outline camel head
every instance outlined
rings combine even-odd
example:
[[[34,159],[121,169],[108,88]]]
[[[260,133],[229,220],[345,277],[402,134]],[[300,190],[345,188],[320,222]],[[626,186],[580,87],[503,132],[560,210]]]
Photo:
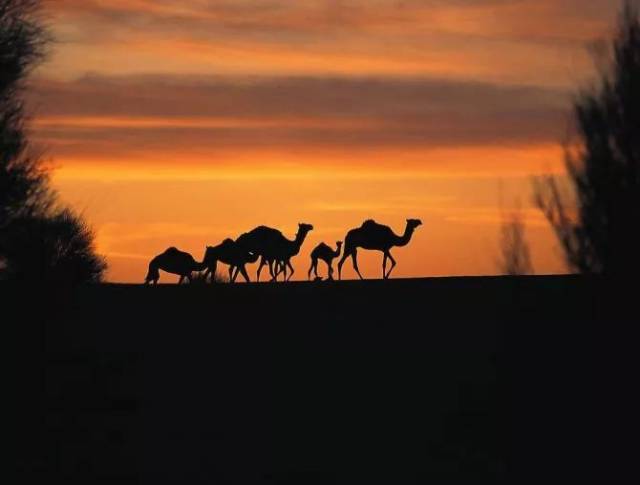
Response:
[[[421,225],[422,225],[422,221],[418,219],[407,219],[407,227],[411,229],[412,230],[416,228]]]
[[[305,223],[299,223],[298,235],[302,235],[306,236],[307,233],[314,229],[313,225]]]
[[[336,241],[336,246],[339,250],[340,249],[343,243],[342,241]]]
[[[302,232],[308,232],[314,229],[313,225],[305,223],[300,223],[298,224],[299,228],[299,231]]]
[[[153,282],[157,282],[160,276],[158,268],[155,265],[151,264],[148,269],[148,273],[145,279],[145,284],[148,284],[153,281]]]

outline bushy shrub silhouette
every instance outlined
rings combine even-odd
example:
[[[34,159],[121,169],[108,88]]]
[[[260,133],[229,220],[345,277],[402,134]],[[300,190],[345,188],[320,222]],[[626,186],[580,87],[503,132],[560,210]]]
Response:
[[[92,231],[82,218],[68,209],[64,209],[44,216],[27,216],[15,219],[6,231],[9,237],[3,239],[3,252],[7,257],[6,275],[8,279],[51,283],[65,283],[73,285],[85,282],[101,282],[106,266],[104,259],[96,254],[93,242],[94,236]]]
[[[49,186],[47,168],[38,152],[28,142],[26,131],[27,117],[24,100],[24,83],[32,69],[43,60],[46,47],[50,39],[39,15],[40,0],[0,0],[0,278],[29,281],[65,281],[75,283],[100,281],[106,266],[105,261],[94,252],[93,233],[79,215],[68,209],[59,209],[55,194]]]

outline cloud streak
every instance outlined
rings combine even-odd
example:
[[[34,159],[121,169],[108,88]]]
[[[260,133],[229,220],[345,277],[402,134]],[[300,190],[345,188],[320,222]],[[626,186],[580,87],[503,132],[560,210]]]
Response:
[[[568,96],[563,90],[429,79],[276,78],[196,78],[153,76],[118,78],[92,76],[69,82],[41,80],[31,101],[38,113],[34,126],[37,138],[52,146],[56,155],[71,156],[95,154],[121,156],[141,150],[160,153],[198,150],[206,152],[307,148],[321,150],[430,149],[486,145],[525,145],[555,143],[562,132]]]
[[[113,74],[136,74],[157,72],[158,66],[175,73],[191,74],[334,75],[432,76],[514,83],[534,82],[549,85],[570,85],[574,73],[584,73],[590,66],[583,45],[605,34],[615,11],[609,0],[535,0],[422,1],[404,0],[307,1],[259,0],[185,1],[141,0],[57,0],[48,4],[58,40],[65,47],[54,57],[57,69],[44,67],[48,76],[78,76],[91,71]],[[571,70],[565,69],[568,63],[575,65]]]
[[[586,6],[583,0],[539,0],[535,2],[518,0],[307,0],[301,3],[282,0],[221,0],[210,2],[176,2],[172,0],[113,0],[106,2],[95,0],[58,0],[50,5],[51,11],[62,18],[93,20],[103,23],[116,23],[122,27],[134,29],[142,24],[147,28],[178,32],[190,32],[199,36],[215,30],[227,30],[249,35],[258,33],[301,34],[348,32],[385,33],[438,31],[442,33],[479,34],[483,36],[527,38],[534,41],[552,38],[573,40],[585,38],[605,25],[603,15],[611,10],[611,0],[590,0]]]

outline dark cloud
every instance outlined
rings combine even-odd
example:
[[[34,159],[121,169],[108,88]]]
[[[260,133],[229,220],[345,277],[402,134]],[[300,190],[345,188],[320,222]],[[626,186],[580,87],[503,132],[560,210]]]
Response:
[[[285,78],[215,79],[156,76],[109,78],[94,76],[68,82],[40,80],[34,88],[31,103],[39,118],[47,123],[35,126],[38,138],[54,145],[55,153],[101,155],[140,150],[163,150],[182,147],[216,150],[221,149],[281,148],[301,147],[337,149],[346,148],[413,147],[430,148],[471,145],[524,144],[557,141],[561,136],[568,101],[566,93],[551,89],[423,79]],[[108,126],[93,122],[70,124],[50,122],[61,117],[70,119],[85,118],[117,118]],[[125,121],[131,118],[161,121],[160,125],[132,126]]]

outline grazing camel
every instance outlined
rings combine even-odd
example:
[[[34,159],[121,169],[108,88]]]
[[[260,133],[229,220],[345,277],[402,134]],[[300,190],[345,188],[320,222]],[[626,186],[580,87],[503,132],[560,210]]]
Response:
[[[394,234],[392,230],[387,226],[376,223],[374,220],[367,220],[358,228],[353,229],[348,232],[345,238],[345,248],[341,259],[338,264],[339,279],[341,279],[341,272],[342,266],[347,258],[351,255],[354,268],[361,280],[363,278],[359,271],[357,263],[357,248],[382,251],[384,255],[382,269],[383,279],[388,279],[393,269],[396,265],[396,262],[390,253],[390,249],[395,246],[404,246],[409,243],[415,229],[423,223],[418,219],[407,219],[404,234],[401,236]],[[391,268],[386,272],[387,259],[391,260]]]
[[[312,270],[315,274],[315,277],[318,278],[318,273],[317,268],[318,264],[318,260],[322,260],[327,264],[328,270],[328,280],[333,280],[333,275],[334,271],[332,265],[333,259],[340,256],[342,244],[342,241],[337,241],[336,244],[337,248],[335,251],[329,246],[323,242],[316,246],[311,253],[311,265],[308,272],[308,278],[310,279]]]
[[[145,284],[152,282],[156,285],[160,277],[159,270],[178,275],[180,276],[178,284],[181,284],[186,277],[191,283],[192,279],[192,272],[204,270],[205,266],[204,263],[199,263],[188,253],[181,251],[174,247],[170,247],[162,253],[152,259],[149,265],[148,273],[145,280]]]
[[[236,280],[238,273],[242,274],[246,282],[251,282],[244,266],[248,263],[252,263],[256,262],[259,256],[243,250],[234,240],[227,238],[220,244],[214,247],[210,246],[207,247],[203,260],[207,267],[206,271],[204,275],[205,279],[210,273],[212,276],[211,282],[214,281],[213,277],[216,273],[217,263],[220,262],[229,265],[229,281],[233,283]]]
[[[312,225],[304,223],[299,223],[298,227],[298,231],[293,241],[289,240],[278,230],[264,226],[260,226],[247,233],[242,234],[236,241],[245,251],[261,256],[260,262],[257,272],[257,281],[259,281],[262,268],[268,264],[272,281],[275,281],[278,275],[284,270],[286,280],[286,268],[289,267],[292,275],[294,270],[290,262],[290,258],[298,253],[302,244],[308,233],[313,229]],[[274,272],[274,262],[276,271],[278,272]]]

